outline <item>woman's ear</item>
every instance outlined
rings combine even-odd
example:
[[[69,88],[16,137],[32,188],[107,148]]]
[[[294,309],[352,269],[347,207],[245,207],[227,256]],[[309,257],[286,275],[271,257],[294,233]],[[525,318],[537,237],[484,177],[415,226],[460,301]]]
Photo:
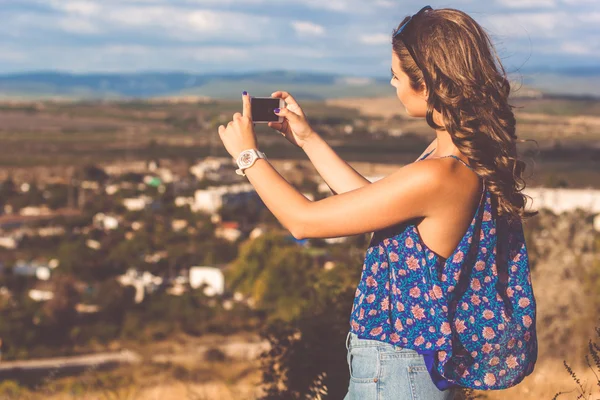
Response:
[[[427,100],[428,96],[428,93],[427,86],[423,83],[421,87],[421,90],[419,91],[419,95],[423,100]]]

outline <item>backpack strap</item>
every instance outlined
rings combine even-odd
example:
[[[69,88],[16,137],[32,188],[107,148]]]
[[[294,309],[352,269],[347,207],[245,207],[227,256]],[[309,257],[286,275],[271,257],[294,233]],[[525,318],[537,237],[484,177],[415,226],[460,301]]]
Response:
[[[472,237],[472,241],[470,245],[463,264],[459,279],[455,288],[452,299],[448,301],[448,315],[451,331],[453,356],[444,367],[445,371],[444,375],[456,381],[460,379],[461,375],[466,368],[472,365],[475,361],[468,350],[464,346],[460,340],[454,324],[458,303],[470,285],[473,266],[479,250],[480,236],[481,225],[485,208],[483,206],[476,217],[476,221]]]
[[[508,281],[509,273],[509,256],[508,252],[511,245],[512,236],[509,231],[510,227],[509,223],[505,217],[498,217],[496,220],[496,263],[498,278],[496,285],[496,291],[501,297],[504,303],[507,316],[512,316],[513,306],[506,292],[509,285]]]

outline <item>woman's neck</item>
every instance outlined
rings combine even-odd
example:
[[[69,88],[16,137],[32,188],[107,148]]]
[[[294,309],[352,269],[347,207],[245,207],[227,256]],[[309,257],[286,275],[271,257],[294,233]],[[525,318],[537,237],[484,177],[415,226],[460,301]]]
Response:
[[[460,152],[453,142],[449,133],[445,131],[436,130],[437,137],[434,146],[435,150],[431,155],[431,157],[438,157],[453,154],[459,156]]]

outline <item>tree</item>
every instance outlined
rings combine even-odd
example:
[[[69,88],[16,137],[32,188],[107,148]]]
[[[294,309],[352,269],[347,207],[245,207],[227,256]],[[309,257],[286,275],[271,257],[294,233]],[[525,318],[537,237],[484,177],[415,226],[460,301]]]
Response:
[[[17,195],[18,191],[15,183],[12,177],[8,177],[0,186],[0,198],[6,200],[10,199],[16,195]]]
[[[102,184],[108,180],[109,176],[103,169],[94,165],[87,165],[82,168],[81,173],[81,179],[84,180],[94,181]]]
[[[27,357],[29,351],[37,345],[39,345],[40,331],[33,323],[35,317],[39,312],[39,304],[31,299],[26,292],[22,293],[12,293],[16,301],[11,301],[1,305],[0,310],[2,317],[0,320],[0,336],[3,341],[3,359],[14,359],[20,357]]]
[[[97,251],[87,247],[84,237],[62,242],[57,251],[57,257],[60,262],[60,268],[57,269],[59,275],[72,276],[82,281],[89,282],[106,279],[106,275],[110,275],[110,270],[102,270],[102,258],[98,256]]]
[[[310,298],[313,289],[311,283],[315,281],[318,271],[312,258],[300,246],[287,246],[280,248],[274,248],[265,267],[254,283],[252,293],[258,307],[268,312],[271,319],[278,318],[288,321],[294,319],[303,310]]]
[[[80,299],[80,295],[76,287],[76,282],[74,278],[69,276],[59,276],[54,278],[54,294],[53,298],[45,302],[42,307],[43,316],[41,322],[44,342],[51,345],[64,344],[70,337],[69,332],[76,323],[77,317],[77,313],[76,306]]]
[[[52,184],[47,186],[44,193],[44,197],[47,198],[47,202],[48,206],[52,209],[57,209],[62,208],[67,206],[69,193],[68,185],[60,184]]]
[[[266,388],[266,394],[260,400],[316,398],[317,393],[327,393],[323,398],[342,399],[347,391],[349,377],[344,340],[349,329],[349,317],[357,279],[358,268],[353,271],[342,264],[333,269],[328,271],[322,270],[314,280],[307,283],[309,290],[308,298],[298,316],[292,320],[274,319],[267,323],[260,332],[261,337],[270,342],[270,349],[261,355],[261,367]]]
[[[271,233],[267,233],[253,240],[248,240],[240,246],[239,255],[233,264],[231,269],[227,274],[225,281],[229,283],[231,290],[238,290],[243,293],[250,294],[255,283],[262,272],[268,265],[273,249],[286,247],[290,245],[283,236]]]

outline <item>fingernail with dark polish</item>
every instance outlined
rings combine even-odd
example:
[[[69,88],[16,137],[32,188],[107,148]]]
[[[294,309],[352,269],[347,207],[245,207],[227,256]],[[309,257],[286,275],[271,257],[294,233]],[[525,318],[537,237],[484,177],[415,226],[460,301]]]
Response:
[[[247,91],[243,91],[242,93],[244,96],[247,95]]]
[[[279,113],[280,111],[280,109],[279,108],[275,108],[273,111],[275,112],[273,113]]]

